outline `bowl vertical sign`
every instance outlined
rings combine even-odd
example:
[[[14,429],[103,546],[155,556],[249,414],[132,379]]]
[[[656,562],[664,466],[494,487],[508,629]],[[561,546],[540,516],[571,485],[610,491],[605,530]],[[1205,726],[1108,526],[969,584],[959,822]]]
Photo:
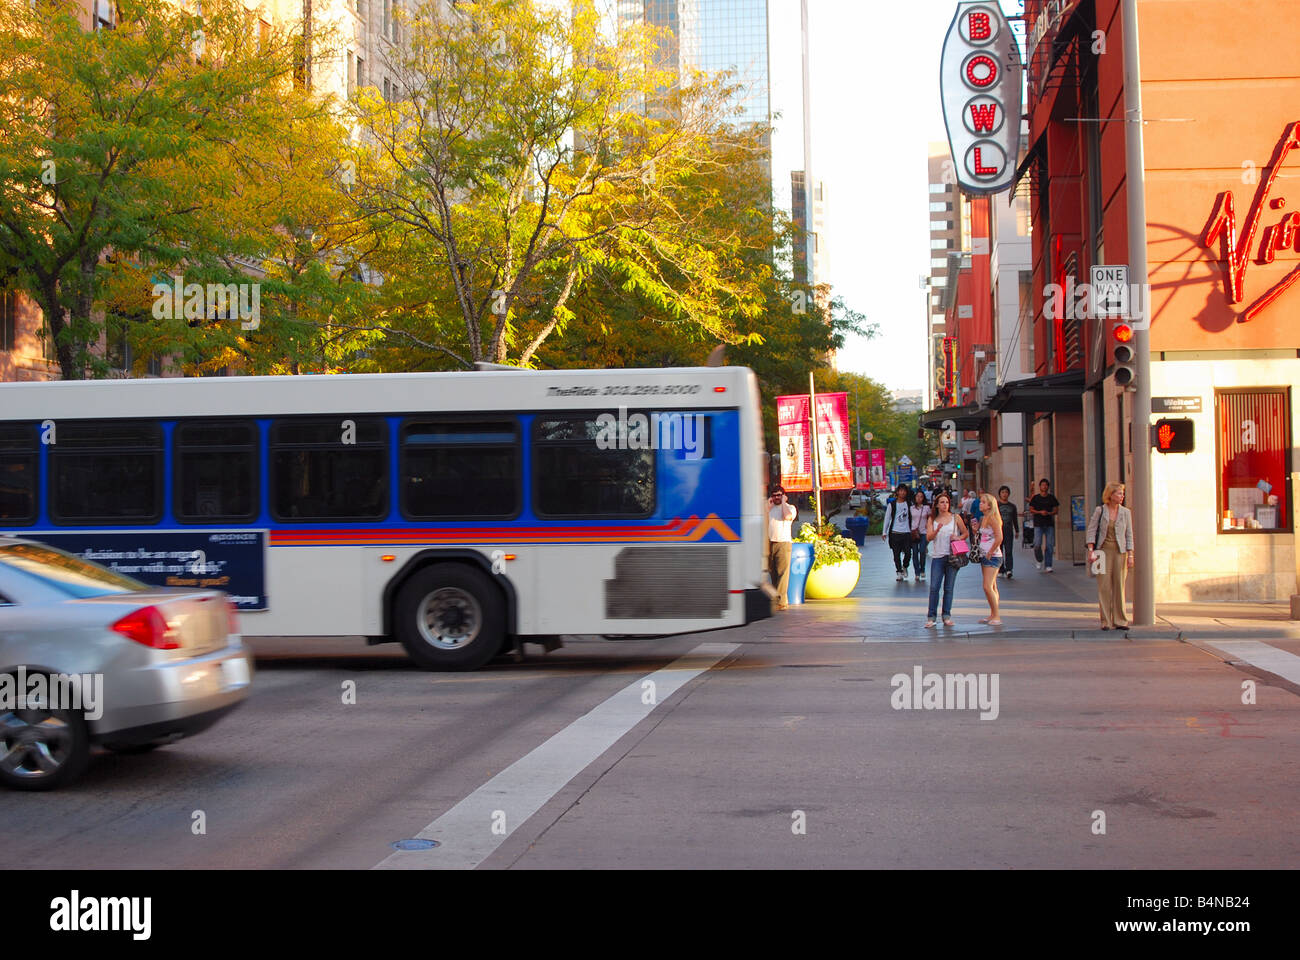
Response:
[[[1012,186],[1019,147],[1022,104],[1022,64],[1018,44],[997,2],[965,2],[960,3],[945,39],[941,60],[941,98],[956,180],[967,193],[981,196],[1000,192]]]

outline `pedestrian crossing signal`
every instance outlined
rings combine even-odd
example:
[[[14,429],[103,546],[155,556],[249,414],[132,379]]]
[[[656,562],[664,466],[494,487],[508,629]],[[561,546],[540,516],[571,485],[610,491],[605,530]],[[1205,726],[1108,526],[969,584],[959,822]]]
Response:
[[[1191,453],[1194,448],[1194,422],[1190,419],[1183,418],[1179,419],[1159,419],[1155,426],[1155,446],[1160,453]]]

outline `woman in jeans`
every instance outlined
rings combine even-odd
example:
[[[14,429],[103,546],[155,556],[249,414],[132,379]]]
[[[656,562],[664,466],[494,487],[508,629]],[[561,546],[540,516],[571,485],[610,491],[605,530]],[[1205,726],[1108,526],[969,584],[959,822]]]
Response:
[[[984,592],[991,612],[988,617],[980,618],[980,622],[1000,627],[999,610],[1000,598],[997,585],[997,575],[1002,562],[1003,524],[1000,512],[992,496],[984,492],[979,498],[982,517],[979,527],[979,541]]]
[[[931,508],[926,502],[924,492],[917,490],[911,512],[912,534],[912,566],[916,582],[924,582],[926,578],[925,565],[927,556],[928,542],[926,536],[928,529],[928,522],[932,512]]]
[[[969,533],[962,518],[952,513],[952,501],[950,495],[944,493],[936,496],[933,506],[934,513],[929,520],[927,528],[927,540],[931,545],[929,601],[926,628],[935,627],[935,619],[938,608],[940,587],[943,589],[943,624],[952,627],[951,610],[957,569],[948,564],[948,557],[951,551],[951,544],[954,539],[965,539]]]

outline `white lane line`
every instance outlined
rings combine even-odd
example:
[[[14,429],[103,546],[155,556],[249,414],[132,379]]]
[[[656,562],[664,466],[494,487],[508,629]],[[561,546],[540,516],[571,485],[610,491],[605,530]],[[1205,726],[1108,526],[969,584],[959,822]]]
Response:
[[[1211,646],[1236,659],[1249,663],[1253,666],[1274,674],[1294,683],[1300,684],[1300,657],[1281,649],[1259,641],[1207,641],[1207,645]]]
[[[739,644],[710,642],[701,644],[663,668],[634,681],[502,771],[419,832],[415,837],[439,841],[440,847],[420,851],[396,851],[378,864],[375,869],[474,869],[571,780],[684,685],[739,648]]]

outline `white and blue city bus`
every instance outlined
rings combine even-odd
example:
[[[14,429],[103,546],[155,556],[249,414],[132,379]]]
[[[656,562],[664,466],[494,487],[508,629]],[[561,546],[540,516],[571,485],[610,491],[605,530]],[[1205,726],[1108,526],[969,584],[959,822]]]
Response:
[[[223,588],[240,608],[244,635],[288,637],[355,636],[402,643],[416,661],[432,669],[474,669],[517,641],[550,642],[563,634],[660,635],[739,625],[771,614],[763,573],[765,502],[760,403],[755,377],[748,369],[724,367],[632,370],[516,371],[338,376],[156,379],[0,384],[0,531],[49,543],[151,584]]]

